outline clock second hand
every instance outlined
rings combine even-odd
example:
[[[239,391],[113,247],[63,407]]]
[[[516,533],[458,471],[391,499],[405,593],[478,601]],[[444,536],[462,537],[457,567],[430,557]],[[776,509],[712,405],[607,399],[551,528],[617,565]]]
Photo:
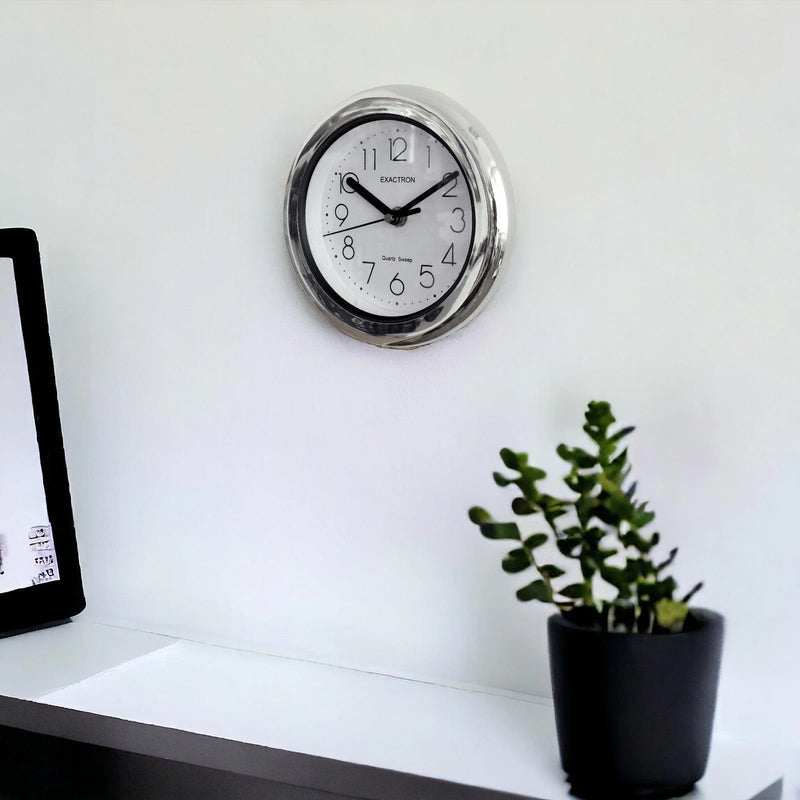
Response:
[[[380,217],[380,218],[364,223],[333,231],[323,234],[323,238],[340,233],[342,233],[359,228],[375,224],[381,222],[385,221],[385,217]]]
[[[388,221],[386,218],[387,214],[375,220],[336,230],[323,234],[323,238],[336,234],[342,233],[363,227],[376,224],[382,222]],[[404,217],[419,213],[421,209],[418,208],[403,214]]]

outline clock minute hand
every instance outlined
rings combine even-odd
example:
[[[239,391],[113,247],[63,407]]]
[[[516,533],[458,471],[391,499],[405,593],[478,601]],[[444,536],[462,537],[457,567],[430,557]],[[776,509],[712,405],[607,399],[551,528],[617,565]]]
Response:
[[[458,171],[453,171],[445,174],[438,182],[426,190],[395,212],[396,216],[404,216],[410,213],[414,206],[433,194],[458,176]]]

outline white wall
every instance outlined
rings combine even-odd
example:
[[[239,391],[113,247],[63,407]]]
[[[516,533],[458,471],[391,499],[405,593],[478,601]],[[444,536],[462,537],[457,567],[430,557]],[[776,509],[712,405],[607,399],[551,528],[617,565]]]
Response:
[[[800,244],[800,6],[795,4],[317,2],[313,3],[0,3],[0,226],[33,226],[41,238],[67,451],[91,619],[398,672],[548,694],[543,606],[517,604],[512,592],[522,582],[500,572],[501,546],[483,541],[465,513],[477,501],[500,512],[510,498],[490,483],[501,445],[527,449],[558,477],[555,443],[576,442],[586,400],[609,399],[622,422],[639,426],[630,446],[641,494],[651,498],[664,539],[682,546],[675,573],[684,586],[706,579],[700,600],[729,618],[719,727],[744,732],[752,722],[784,740],[798,735],[796,660],[800,658],[798,492],[800,477]],[[293,279],[283,241],[281,207],[287,170],[303,139],[332,106],[357,91],[387,83],[416,83],[444,91],[479,117],[502,148],[515,183],[519,231],[505,281],[482,317],[450,339],[414,352],[387,352],[348,340],[315,314]]]

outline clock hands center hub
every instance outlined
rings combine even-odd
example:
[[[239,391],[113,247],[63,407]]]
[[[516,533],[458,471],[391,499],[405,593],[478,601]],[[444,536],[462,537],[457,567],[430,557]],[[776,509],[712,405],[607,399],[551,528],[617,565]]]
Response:
[[[419,213],[421,209],[417,208],[410,211],[402,212],[402,208],[398,206],[393,209],[391,213],[386,214],[384,217],[385,221],[388,222],[396,227],[402,227],[406,224],[408,217],[412,214]]]

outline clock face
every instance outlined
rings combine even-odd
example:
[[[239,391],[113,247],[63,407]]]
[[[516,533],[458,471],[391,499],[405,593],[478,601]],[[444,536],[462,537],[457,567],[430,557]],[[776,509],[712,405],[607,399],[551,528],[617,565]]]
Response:
[[[475,210],[473,197],[461,163],[446,144],[427,127],[400,117],[372,115],[350,126],[324,145],[312,166],[300,209],[303,244],[310,256],[309,263],[336,298],[366,317],[397,318],[419,315],[438,304],[456,286],[470,258],[475,234]]]

